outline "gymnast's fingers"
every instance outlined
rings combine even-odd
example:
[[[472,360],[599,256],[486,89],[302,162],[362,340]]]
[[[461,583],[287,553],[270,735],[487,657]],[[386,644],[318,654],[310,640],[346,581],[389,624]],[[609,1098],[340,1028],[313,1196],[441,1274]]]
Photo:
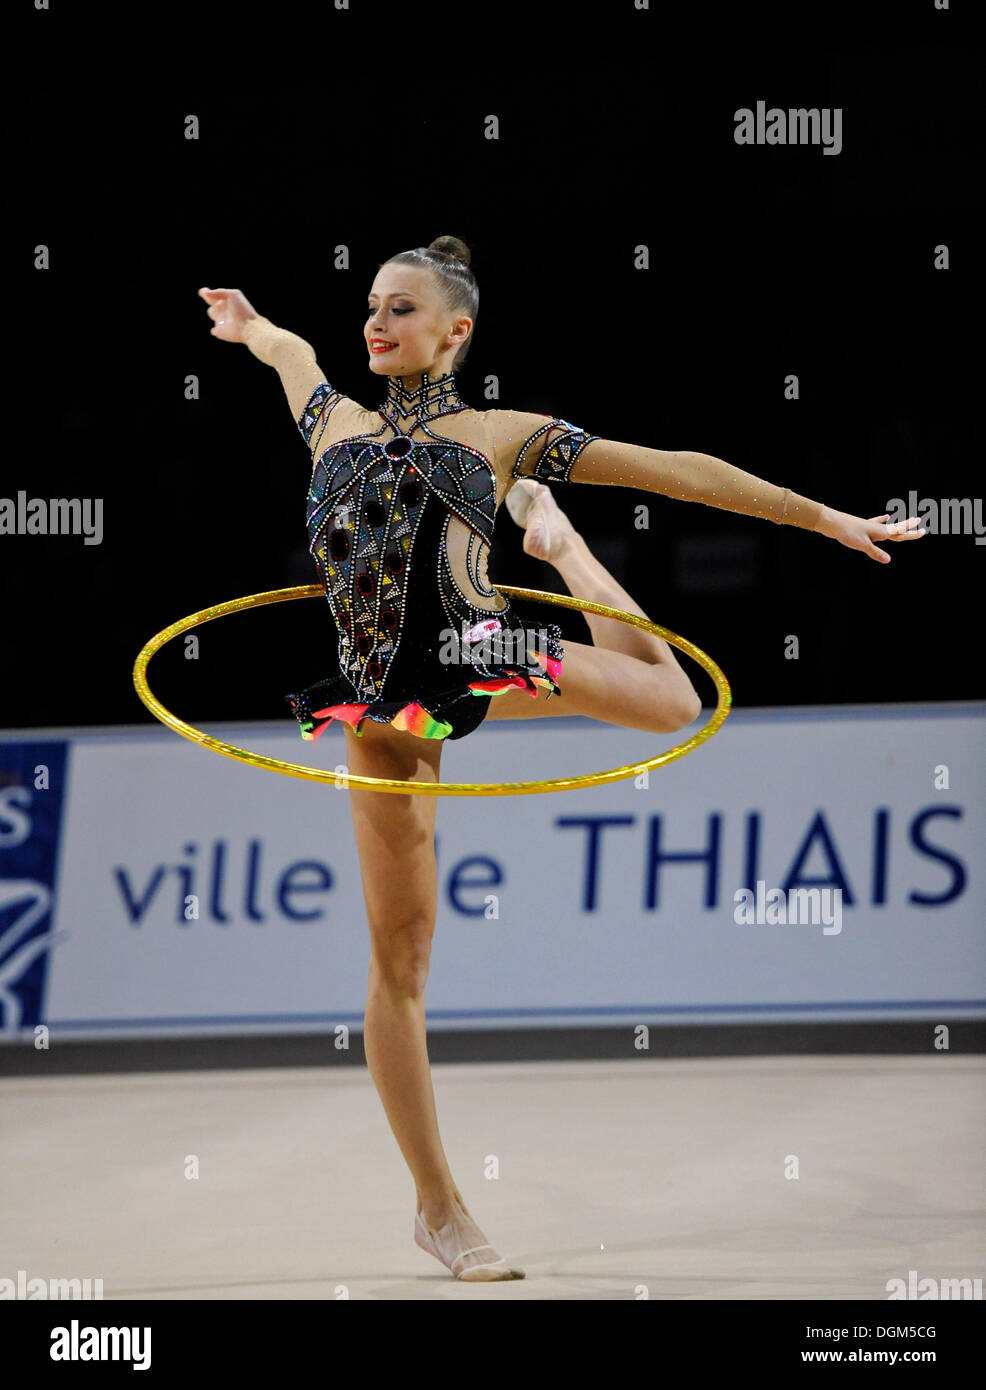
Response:
[[[924,535],[925,531],[920,525],[920,517],[911,517],[901,522],[884,524],[889,522],[889,513],[869,519],[868,524],[872,529],[870,534],[872,539],[896,541],[917,539]]]
[[[896,541],[907,541],[920,538],[926,534],[925,529],[921,526],[919,517],[911,517],[902,522],[893,524],[888,528],[889,534],[888,539]]]

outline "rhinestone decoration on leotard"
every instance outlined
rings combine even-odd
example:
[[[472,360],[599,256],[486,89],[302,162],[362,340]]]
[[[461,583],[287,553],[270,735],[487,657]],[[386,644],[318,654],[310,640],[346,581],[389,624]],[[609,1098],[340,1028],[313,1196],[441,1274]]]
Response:
[[[459,412],[468,408],[459,394],[454,372],[432,381],[427,373],[422,373],[422,384],[414,391],[407,390],[400,378],[388,377],[386,397],[378,413],[400,433],[402,421],[411,419],[412,426],[440,416]]]
[[[298,425],[306,444],[310,444],[311,436],[316,424],[321,419],[324,427],[332,411],[343,398],[341,393],[333,388],[327,383],[321,383],[313,393],[306,405]]]
[[[571,481],[570,474],[579,455],[585,446],[599,437],[556,417],[546,417],[546,424],[528,439],[519,452],[512,470],[512,477],[527,476],[544,482]],[[552,442],[543,444],[534,468],[530,474],[522,474],[522,466],[530,450],[537,446],[537,441],[560,426],[565,428]]]

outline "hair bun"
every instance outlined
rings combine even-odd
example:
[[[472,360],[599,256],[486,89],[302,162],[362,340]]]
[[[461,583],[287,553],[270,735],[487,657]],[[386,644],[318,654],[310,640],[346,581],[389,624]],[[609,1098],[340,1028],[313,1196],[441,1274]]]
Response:
[[[471,260],[471,253],[467,245],[459,238],[452,236],[441,236],[431,241],[427,250],[439,252],[461,262],[468,267]]]

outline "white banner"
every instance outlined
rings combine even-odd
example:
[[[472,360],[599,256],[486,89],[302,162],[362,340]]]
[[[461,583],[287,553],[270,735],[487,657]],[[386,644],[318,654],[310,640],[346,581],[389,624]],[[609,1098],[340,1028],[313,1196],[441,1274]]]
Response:
[[[928,1018],[986,1014],[983,866],[985,705],[734,711],[715,738],[688,757],[643,778],[558,795],[440,799],[437,816],[439,903],[427,997],[430,1028],[801,1019]],[[250,768],[158,729],[0,734],[0,1038],[15,1042],[47,1024],[53,1039],[361,1029],[370,946],[346,791]],[[503,781],[567,776],[639,761],[678,741],[578,719],[552,718],[492,723],[443,749],[442,776],[446,781]],[[301,741],[293,724],[209,725],[210,734],[272,756],[333,769],[346,758],[342,730],[328,730],[315,746]]]

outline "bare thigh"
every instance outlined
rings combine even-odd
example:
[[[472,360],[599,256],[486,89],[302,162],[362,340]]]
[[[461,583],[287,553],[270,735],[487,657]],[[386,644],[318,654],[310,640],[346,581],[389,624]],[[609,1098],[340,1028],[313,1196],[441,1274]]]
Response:
[[[654,732],[674,732],[682,726],[675,718],[675,681],[663,664],[650,664],[628,654],[564,639],[562,672],[558,682],[562,692],[560,696],[540,687],[536,698],[518,688],[491,697],[485,720],[581,715],[612,724]]]
[[[375,944],[383,944],[386,933],[404,927],[434,929],[437,902],[437,875],[434,850],[434,832],[438,798],[427,795],[385,793],[351,787],[348,791],[370,930]],[[353,775],[438,783],[442,741],[422,738],[367,720],[360,735],[345,725],[348,771]]]

